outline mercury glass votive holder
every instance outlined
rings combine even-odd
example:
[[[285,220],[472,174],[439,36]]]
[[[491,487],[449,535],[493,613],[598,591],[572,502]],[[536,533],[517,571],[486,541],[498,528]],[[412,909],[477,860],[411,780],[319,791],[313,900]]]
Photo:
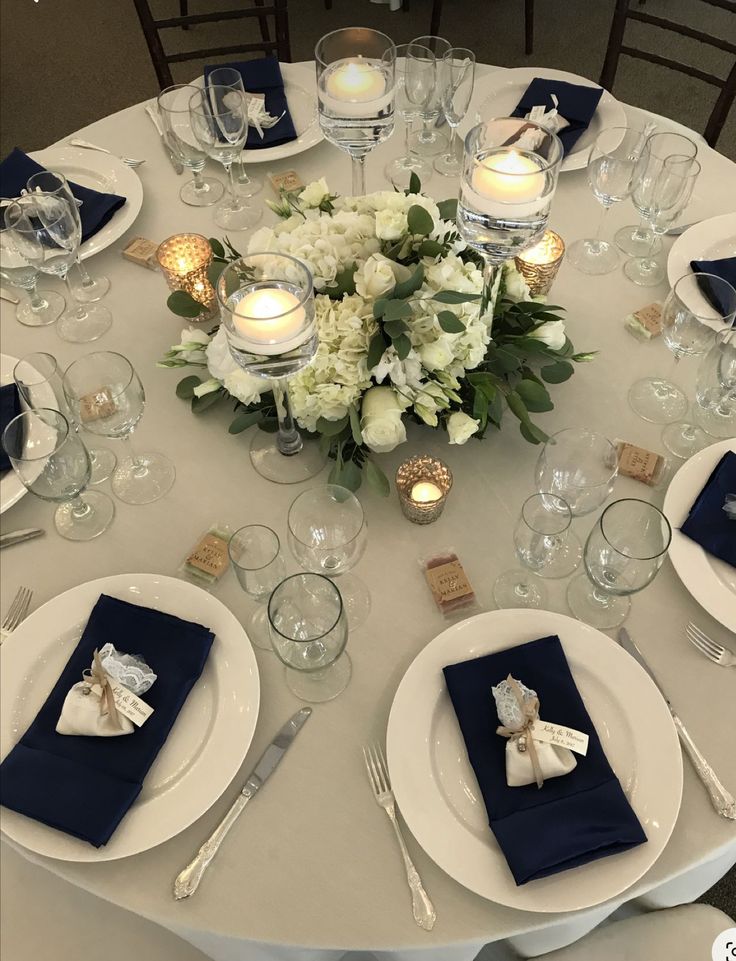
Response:
[[[565,254],[565,245],[558,233],[548,229],[537,244],[515,257],[515,265],[524,278],[533,296],[547,294],[550,290],[554,281]]]
[[[415,524],[428,524],[437,520],[443,512],[448,495],[452,487],[453,481],[451,470],[442,462],[428,455],[420,455],[408,459],[399,466],[396,475],[396,485],[402,510],[405,516]]]
[[[202,304],[202,311],[198,317],[192,319],[196,322],[211,321],[218,314],[218,309],[215,291],[208,277],[208,270],[213,258],[213,251],[207,238],[198,234],[187,233],[173,235],[162,242],[157,249],[156,257],[171,291],[185,291],[196,301]]]

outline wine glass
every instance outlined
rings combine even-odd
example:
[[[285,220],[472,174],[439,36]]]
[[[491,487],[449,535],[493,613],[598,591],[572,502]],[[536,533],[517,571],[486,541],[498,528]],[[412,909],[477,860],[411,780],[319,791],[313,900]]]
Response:
[[[300,699],[312,702],[328,701],[339,695],[348,685],[352,671],[351,660],[345,651],[348,635],[348,627],[340,591],[328,578],[316,573],[302,573],[288,577],[274,589],[268,603],[268,613],[271,642],[275,653],[286,666],[285,677],[288,688]]]
[[[584,551],[585,574],[573,579],[568,586],[567,598],[570,609],[576,618],[602,630],[614,629],[624,621],[631,608],[630,595],[642,590],[650,584],[662,566],[671,541],[671,527],[663,513],[651,504],[637,499],[616,500],[606,508],[587,539]]]
[[[613,127],[602,130],[591,149],[587,167],[588,180],[594,195],[603,208],[595,238],[575,241],[568,249],[567,259],[570,264],[585,273],[595,275],[605,274],[615,270],[619,263],[619,255],[614,244],[600,239],[606,215],[613,204],[620,202],[630,196],[640,170],[639,162],[643,147],[641,130],[625,127]]]
[[[246,106],[247,108],[250,96],[246,90],[241,72],[236,68],[224,66],[209,70],[205,81],[206,85],[226,86],[243,92],[246,98]],[[238,192],[243,196],[251,197],[257,194],[263,187],[263,179],[248,174],[242,153],[239,159],[235,163]]]
[[[189,102],[194,95],[200,92],[200,88],[193,85],[177,84],[164,89],[157,98],[157,105],[167,144],[171,150],[176,160],[192,172],[192,179],[185,182],[179,190],[180,199],[187,205],[198,207],[210,206],[218,202],[223,196],[224,188],[221,182],[215,178],[202,176],[202,172],[206,163],[207,153],[198,143],[193,131],[189,106]]]
[[[215,223],[226,229],[241,230],[254,226],[262,218],[262,211],[249,205],[246,200],[238,196],[232,167],[241,155],[247,136],[248,123],[246,98],[242,92],[231,87],[208,84],[205,89],[199,90],[190,98],[190,110],[192,131],[197,142],[205,151],[209,157],[221,163],[228,175],[229,199],[215,210]]]
[[[547,603],[547,590],[540,578],[560,578],[568,576],[579,566],[583,551],[579,540],[570,530],[572,515],[569,505],[559,496],[546,492],[532,494],[523,504],[520,517],[514,530],[514,540],[517,558],[524,568],[505,571],[496,580],[493,587],[494,600],[499,608],[541,608]]]
[[[442,110],[451,130],[448,152],[438,157],[433,164],[436,171],[445,176],[459,176],[462,171],[462,150],[458,149],[457,128],[466,115],[474,91],[475,67],[476,60],[474,53],[469,49],[458,47],[452,47],[445,53],[439,66],[439,80]]]
[[[5,227],[4,213],[7,207],[14,202],[14,199],[1,198],[0,206],[0,280],[28,294],[28,299],[23,299],[16,307],[16,318],[21,325],[35,327],[46,326],[56,322],[66,308],[66,302],[62,296],[54,291],[48,290],[38,291],[37,284],[41,255],[31,261],[21,255],[10,232]]]
[[[75,419],[91,433],[125,441],[127,455],[118,461],[117,467],[112,476],[112,491],[119,499],[132,505],[143,505],[157,500],[168,492],[175,480],[175,468],[169,459],[159,452],[134,452],[131,437],[143,414],[145,402],[144,388],[130,361],[119,353],[102,351],[89,354],[73,362],[65,372],[63,380],[64,393]]]
[[[436,63],[434,55],[429,49],[417,44],[403,44],[396,47],[396,108],[405,125],[405,155],[395,159],[387,164],[384,170],[387,179],[397,188],[407,188],[413,172],[425,183],[431,176],[432,165],[411,150],[410,141],[413,124],[417,119],[433,94],[436,82]]]
[[[74,431],[66,417],[59,411],[41,408],[22,413],[9,422],[2,436],[2,444],[18,477],[26,488],[41,499],[59,503],[54,515],[55,530],[64,538],[75,541],[88,541],[106,531],[114,516],[114,503],[103,492],[86,490],[90,480],[91,466],[88,452],[78,433]]]
[[[436,127],[442,108],[442,95],[441,78],[438,71],[437,82],[431,97],[421,112],[422,125],[418,134],[412,138],[412,145],[415,152],[424,157],[433,157],[445,150],[449,142],[447,136]],[[444,38],[430,34],[415,38],[412,42],[429,48],[435,56],[439,65],[445,55],[451,48],[451,44]]]
[[[81,226],[77,212],[64,197],[35,192],[22,196],[5,209],[5,224],[20,255],[43,272],[57,276],[66,282],[72,300],[74,300],[74,290],[69,277],[69,269],[76,262],[81,241]],[[100,304],[78,304],[76,309],[69,309],[60,316],[56,330],[62,339],[76,343],[93,341],[102,336],[111,326],[112,316],[109,310]]]
[[[538,492],[552,492],[565,500],[573,516],[581,516],[596,510],[606,501],[612,492],[618,471],[617,450],[613,443],[601,434],[585,428],[566,428],[551,436],[542,449],[536,465],[536,483]]]
[[[64,393],[62,377],[56,358],[49,353],[37,352],[26,355],[18,361],[13,372],[14,381],[21,397],[30,409],[49,408],[62,412],[74,430],[79,431],[80,426],[75,420]],[[115,468],[117,460],[113,452],[105,448],[88,448],[91,464],[91,485],[99,484],[111,476]]]
[[[371,600],[369,591],[360,579],[346,573],[354,568],[364,553],[367,543],[367,529],[361,504],[352,492],[338,485],[328,484],[298,494],[288,512],[288,539],[293,555],[305,570],[340,578],[341,591],[345,604],[350,630],[354,629],[364,622],[370,611]]]
[[[283,580],[285,573],[285,563],[280,551],[280,540],[273,530],[263,525],[247,525],[234,532],[228,543],[228,551],[231,564],[242,589],[258,602],[265,602],[278,584]],[[259,603],[249,622],[248,635],[254,646],[264,650],[271,650],[267,612],[264,604]]]
[[[48,170],[43,170],[33,175],[27,182],[27,190],[32,193],[36,191],[53,195],[67,200],[73,213],[79,221],[80,237],[82,232],[82,226],[79,208],[82,203],[76,199],[67,180],[62,173]],[[80,279],[80,283],[74,283],[72,278],[74,274],[70,273],[70,281],[76,301],[83,303],[90,303],[95,302],[103,298],[110,288],[110,279],[101,273],[93,277],[85,267],[78,250],[76,264]]]
[[[700,427],[709,435],[719,438],[731,438],[736,436],[736,331],[732,328],[717,333],[715,343],[700,362],[696,384],[696,403],[694,407],[695,417]]]

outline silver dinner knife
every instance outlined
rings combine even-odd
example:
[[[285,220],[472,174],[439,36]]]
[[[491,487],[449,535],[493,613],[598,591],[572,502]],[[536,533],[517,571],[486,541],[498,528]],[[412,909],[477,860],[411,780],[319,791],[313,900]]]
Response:
[[[637,646],[625,628],[620,628],[618,634],[619,642],[637,661],[642,666],[658,688],[669,708],[678,736],[685,751],[706,789],[717,812],[724,818],[736,820],[736,800],[723,785],[689,734],[682,721],[673,708],[665,692]]]
[[[41,529],[25,529],[6,533],[0,535],[0,549],[14,545],[44,535],[45,531]]]
[[[212,834],[203,844],[194,858],[175,879],[173,890],[175,900],[184,899],[194,894],[208,866],[215,856],[222,842],[233,825],[248,803],[274,771],[298,733],[312,713],[312,709],[306,706],[292,716],[276,735],[255,766],[230,809]]]
[[[171,164],[177,175],[183,174],[183,166],[175,156],[166,139],[157,110],[152,103],[147,103],[144,109],[155,127],[158,133]]]

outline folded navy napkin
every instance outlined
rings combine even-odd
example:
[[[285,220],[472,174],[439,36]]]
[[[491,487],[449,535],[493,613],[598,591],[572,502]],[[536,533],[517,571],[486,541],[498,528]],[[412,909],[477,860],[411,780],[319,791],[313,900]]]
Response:
[[[214,639],[213,633],[206,627],[102,594],[91,613],[83,634],[54,687],[32,724],[0,765],[0,804],[99,847],[107,842],[138,795],[148,771],[164,743],[190,691],[201,674]],[[54,731],[67,693],[90,666],[94,651],[109,641],[123,652],[140,654],[159,677],[144,699],[155,711],[143,725],[128,736],[116,737],[65,736]]]
[[[712,261],[691,261],[690,266],[694,273],[716,275],[729,283],[736,290],[736,256]],[[703,294],[723,318],[734,310],[733,299],[729,296],[723,296],[721,289],[716,289],[710,280],[704,277],[698,277],[698,283]]]
[[[277,117],[286,111],[281,120],[272,127],[263,129],[263,139],[253,125],[249,126],[246,144],[247,149],[256,149],[277,146],[295,140],[297,135],[289,110],[279,63],[276,57],[267,57],[252,60],[207,66],[204,71],[205,82],[209,82],[209,77],[212,71],[221,67],[229,67],[238,70],[241,74],[246,92],[265,94],[265,108],[271,116]]]
[[[543,105],[547,111],[555,106],[550,95],[555,94],[559,101],[557,109],[560,116],[569,122],[569,126],[558,133],[566,156],[589,125],[595,113],[604,89],[598,87],[590,87],[552,79],[534,78],[513,113],[513,117],[525,117],[534,106]]]
[[[19,395],[16,385],[13,383],[0,387],[0,441],[5,429],[12,419],[21,413],[21,409]],[[12,465],[6,452],[0,442],[0,473],[12,469]]]
[[[117,210],[121,208],[127,201],[126,197],[100,192],[69,181],[69,185],[75,198],[82,202],[79,211],[82,227],[82,242],[93,236],[108,223]],[[24,189],[31,176],[46,169],[16,147],[0,164],[0,196],[11,198],[19,196]]]
[[[736,520],[732,520],[723,509],[728,494],[736,499],[736,454],[728,451],[719,462],[692,506],[687,518],[680,528],[681,532],[702,546],[707,552],[731,565],[736,567]]]
[[[631,849],[648,840],[608,762],[596,732],[577,689],[558,637],[550,636],[502,651],[444,667],[445,680],[484,802],[491,827],[517,885]],[[538,693],[541,719],[571,727],[589,735],[588,755],[577,757],[577,767],[567,775],[545,781],[540,790],[535,784],[511,788],[506,785],[506,739],[495,733],[499,723],[491,688],[510,674]]]

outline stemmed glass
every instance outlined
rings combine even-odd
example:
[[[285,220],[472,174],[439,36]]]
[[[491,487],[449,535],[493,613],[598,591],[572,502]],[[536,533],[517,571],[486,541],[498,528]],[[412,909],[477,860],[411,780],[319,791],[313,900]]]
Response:
[[[540,578],[561,578],[570,575],[579,565],[582,558],[582,546],[577,538],[570,530],[572,515],[569,505],[561,497],[546,492],[530,495],[523,504],[519,520],[514,530],[514,540],[517,558],[524,568],[505,571],[496,580],[493,587],[494,600],[499,608],[541,608],[547,603],[547,590]]]
[[[304,569],[331,577],[340,577],[341,591],[345,604],[350,630],[354,629],[364,622],[370,611],[371,600],[369,590],[359,578],[346,573],[354,568],[364,553],[367,543],[367,528],[361,504],[352,492],[338,485],[328,484],[302,492],[292,503],[288,516],[288,539],[293,555]]]
[[[736,436],[736,331],[732,328],[723,331],[716,335],[716,341],[700,363],[696,383],[696,403],[694,407],[695,416],[700,427],[711,436],[719,438],[731,438]]]
[[[614,244],[600,239],[606,215],[613,204],[620,202],[630,196],[640,172],[640,159],[644,144],[641,130],[623,127],[613,127],[602,130],[591,149],[587,167],[588,180],[594,195],[603,208],[595,238],[578,240],[569,247],[566,258],[570,264],[585,273],[595,275],[605,274],[615,270],[619,263],[619,255]]]
[[[475,67],[476,60],[473,51],[465,48],[453,47],[445,53],[439,66],[440,85],[442,110],[451,130],[448,152],[437,158],[434,163],[434,169],[444,176],[459,176],[462,171],[462,151],[458,149],[457,128],[466,115],[474,91]]]
[[[57,532],[66,539],[77,541],[91,540],[105,531],[112,521],[114,514],[114,502],[102,492],[85,490],[90,480],[91,466],[88,452],[79,435],[60,411],[42,408],[23,412],[10,421],[2,435],[2,444],[18,477],[26,488],[41,499],[59,503],[54,515],[54,522]]]
[[[396,50],[392,40],[384,34],[367,28],[347,28],[331,32],[321,38],[315,48],[320,127],[326,139],[348,153],[352,159],[352,194],[359,197],[365,194],[365,159],[368,153],[390,136],[394,127],[395,70]]]
[[[199,90],[190,98],[191,127],[196,140],[208,156],[222,164],[228,175],[229,199],[215,210],[215,220],[217,224],[225,229],[242,230],[253,226],[262,218],[262,211],[251,206],[237,194],[233,165],[240,157],[247,137],[248,123],[246,98],[242,92],[231,87],[208,84],[205,89]]]
[[[21,397],[31,409],[48,408],[59,410],[67,419],[74,430],[79,431],[81,427],[75,420],[64,393],[62,377],[56,358],[51,353],[37,352],[26,355],[18,361],[13,372],[14,381]],[[91,473],[90,484],[97,485],[112,476],[117,460],[113,452],[105,448],[88,448],[91,464]]]
[[[434,55],[429,49],[418,44],[403,44],[396,47],[396,108],[405,125],[405,156],[397,158],[387,164],[384,171],[387,178],[394,186],[405,189],[413,172],[424,182],[432,175],[432,165],[412,151],[410,140],[413,123],[419,116],[433,94],[436,83],[436,61]]]
[[[419,133],[412,138],[412,145],[415,152],[424,157],[432,157],[442,152],[448,146],[448,137],[437,128],[442,109],[442,98],[443,92],[441,84],[444,78],[438,72],[437,82],[431,97],[421,112],[422,124]],[[413,43],[419,44],[431,50],[437,59],[438,67],[444,56],[451,48],[450,42],[441,37],[429,35],[414,38]]]
[[[77,212],[67,200],[59,196],[37,192],[20,197],[5,209],[5,223],[12,240],[22,257],[42,272],[58,276],[66,282],[70,295],[74,300],[74,291],[69,276],[70,267],[76,262],[81,241],[81,227]],[[59,318],[57,332],[63,340],[80,343],[96,340],[108,330],[112,322],[112,314],[100,304],[80,304],[74,309],[68,309]]]
[[[39,192],[51,194],[66,200],[79,223],[80,237],[82,233],[82,225],[79,210],[82,202],[77,200],[73,193],[69,184],[63,174],[48,170],[43,170],[33,175],[27,182],[27,192]],[[83,303],[90,303],[95,302],[103,298],[110,288],[110,279],[104,275],[98,273],[94,278],[85,267],[78,250],[77,255],[76,266],[81,279],[81,283],[75,284],[70,273],[70,281],[76,301]]]
[[[206,85],[226,86],[236,90],[242,91],[246,98],[246,109],[248,105],[249,95],[246,91],[242,75],[236,68],[228,67],[219,67],[209,71],[206,81]],[[251,197],[257,194],[263,187],[263,179],[248,174],[242,154],[234,165],[238,171],[236,175],[239,193],[243,196]]]
[[[234,532],[228,543],[228,551],[231,564],[243,591],[259,602],[265,602],[273,590],[284,578],[286,567],[280,552],[280,541],[277,534],[271,529],[263,525],[247,525]],[[271,651],[271,647],[266,607],[263,603],[259,603],[249,622],[248,635],[253,645],[261,649]]]
[[[119,499],[129,504],[140,505],[152,502],[165,495],[175,481],[175,468],[169,459],[159,452],[135,453],[130,439],[143,414],[145,402],[144,388],[130,361],[117,352],[94,352],[78,359],[69,366],[63,378],[64,392],[74,417],[90,433],[125,441],[128,455],[118,461],[118,465],[112,476],[112,491]]]
[[[324,467],[326,456],[315,441],[303,441],[292,416],[286,384],[288,379],[311,362],[317,350],[318,340],[315,323],[313,286],[311,273],[302,262],[290,256],[270,253],[254,253],[232,262],[221,273],[216,286],[222,321],[233,359],[245,372],[270,380],[279,430],[276,435],[260,430],[256,431],[251,443],[250,454],[253,466],[259,474],[277,483],[296,483],[315,475]]]
[[[30,261],[21,255],[9,231],[5,229],[4,213],[7,207],[16,201],[3,198],[0,203],[0,280],[28,293],[28,298],[21,301],[16,308],[16,320],[25,326],[37,327],[51,325],[61,316],[66,307],[66,302],[62,296],[55,291],[47,290],[39,291],[37,287],[38,267],[41,257]]]
[[[189,103],[192,97],[200,92],[200,88],[193,85],[179,85],[171,86],[163,90],[157,98],[158,111],[163,127],[167,144],[178,161],[192,172],[192,179],[183,184],[179,192],[180,199],[187,205],[198,207],[210,206],[218,202],[224,194],[224,188],[221,182],[215,178],[202,176],[208,153],[198,144],[193,131]]]
[[[569,607],[576,618],[602,630],[614,629],[626,619],[631,607],[630,595],[640,591],[649,585],[663,564],[671,541],[671,527],[663,513],[651,504],[637,499],[616,500],[605,509],[586,541],[584,555],[586,574],[573,579],[568,586],[567,595]]]
[[[272,647],[286,667],[285,677],[288,688],[300,699],[312,702],[328,701],[339,695],[348,685],[352,671],[351,660],[345,651],[348,635],[348,627],[341,596],[337,587],[326,577],[313,573],[301,573],[289,577],[276,587],[268,601],[268,615]]]
[[[563,498],[573,516],[581,516],[596,510],[606,501],[612,492],[618,471],[617,447],[603,435],[585,428],[566,428],[551,436],[542,449],[537,462],[535,474],[537,490],[541,492],[550,492]]]

